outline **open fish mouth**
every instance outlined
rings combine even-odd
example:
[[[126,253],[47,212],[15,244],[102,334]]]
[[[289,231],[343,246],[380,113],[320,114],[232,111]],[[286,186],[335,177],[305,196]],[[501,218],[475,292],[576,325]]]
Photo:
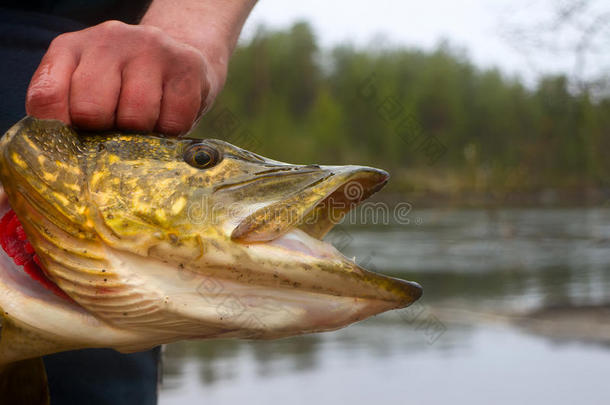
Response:
[[[282,200],[259,209],[243,219],[233,231],[231,237],[234,241],[245,242],[263,242],[272,240],[277,238],[292,228],[298,227],[313,237],[320,239],[326,235],[350,210],[379,190],[385,185],[389,177],[388,173],[382,170],[367,167],[349,166],[320,166],[321,177],[312,184]]]
[[[330,243],[323,241],[324,236],[353,209],[383,187],[388,182],[389,174],[383,170],[359,166],[319,166],[320,179],[279,201],[258,209],[240,221],[231,233],[232,240],[249,246],[251,250],[261,249],[269,256],[269,248],[283,252],[276,255],[289,254],[295,269],[302,269],[287,275],[288,279],[300,289],[343,297],[351,297],[353,302],[366,303],[359,312],[354,314],[355,319],[362,318],[391,309],[406,307],[421,297],[422,289],[417,283],[389,277],[366,270],[359,266],[354,259],[347,258]],[[316,276],[312,278],[310,269],[316,269]]]

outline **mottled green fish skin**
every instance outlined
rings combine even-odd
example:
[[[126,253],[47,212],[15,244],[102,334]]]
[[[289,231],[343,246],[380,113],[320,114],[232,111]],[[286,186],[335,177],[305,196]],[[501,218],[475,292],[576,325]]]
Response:
[[[157,134],[108,132],[100,134],[77,131],[59,122],[26,117],[7,132],[0,142],[0,180],[49,278],[71,297],[74,302],[107,326],[108,345],[127,352],[178,339],[223,337],[274,338],[335,329],[383,311],[407,306],[422,296],[420,285],[365,271],[320,239],[353,207],[380,189],[387,182],[388,174],[382,170],[360,166],[293,165],[268,159],[218,139],[167,138]],[[185,158],[194,145],[214,151],[215,164],[200,168]],[[219,309],[229,299],[237,299],[243,308],[237,316],[222,315]],[[223,287],[214,296],[201,290],[210,280]],[[346,186],[356,185],[360,192],[356,199],[347,198]],[[103,345],[101,338],[81,344],[86,347]],[[261,322],[252,324],[252,316]]]

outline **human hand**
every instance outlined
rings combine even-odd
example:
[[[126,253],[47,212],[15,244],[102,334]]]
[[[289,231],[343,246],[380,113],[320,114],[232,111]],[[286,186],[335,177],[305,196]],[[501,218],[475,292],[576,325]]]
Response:
[[[205,109],[209,107],[220,90],[226,77],[226,66],[209,63],[204,53],[196,48],[173,38],[159,28],[143,25],[130,25],[117,21],[108,21],[93,27],[58,36],[51,44],[31,80],[26,99],[26,110],[28,114],[40,118],[57,119],[80,128],[92,130],[104,130],[115,128],[131,130],[152,131],[175,135],[187,132]]]

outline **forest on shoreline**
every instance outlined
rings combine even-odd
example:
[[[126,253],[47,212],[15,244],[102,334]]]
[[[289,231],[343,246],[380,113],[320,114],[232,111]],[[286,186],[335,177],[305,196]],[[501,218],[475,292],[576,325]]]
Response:
[[[344,45],[321,50],[309,25],[301,22],[286,30],[274,31],[262,28],[248,41],[239,46],[231,62],[227,85],[213,108],[202,120],[196,131],[198,136],[219,138],[274,159],[295,163],[362,164],[384,168],[393,175],[387,193],[390,198],[416,200],[432,205],[447,201],[470,205],[500,204],[517,205],[608,204],[610,196],[610,96],[594,96],[585,90],[574,91],[565,76],[542,77],[534,87],[526,87],[519,78],[508,77],[496,69],[479,69],[462,53],[444,42],[431,52],[396,46],[363,47]]]

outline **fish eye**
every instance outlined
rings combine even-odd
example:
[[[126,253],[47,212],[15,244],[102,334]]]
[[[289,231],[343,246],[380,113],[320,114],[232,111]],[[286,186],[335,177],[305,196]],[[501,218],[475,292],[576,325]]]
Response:
[[[200,169],[206,169],[214,166],[220,162],[220,153],[215,149],[207,145],[203,144],[193,144],[188,147],[185,151],[183,157],[185,162],[194,167]]]

